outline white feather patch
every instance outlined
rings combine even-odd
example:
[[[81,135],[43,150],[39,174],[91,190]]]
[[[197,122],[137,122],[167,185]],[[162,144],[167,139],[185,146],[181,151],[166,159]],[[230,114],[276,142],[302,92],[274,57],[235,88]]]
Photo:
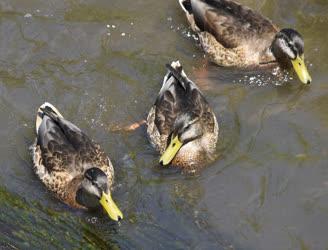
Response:
[[[47,102],[46,102],[42,104],[39,108],[37,112],[36,121],[36,134],[38,134],[38,131],[40,126],[42,122],[42,116],[39,114],[43,113],[41,109],[45,109],[43,108],[48,107],[50,108],[59,116],[63,118],[62,114],[51,104]]]

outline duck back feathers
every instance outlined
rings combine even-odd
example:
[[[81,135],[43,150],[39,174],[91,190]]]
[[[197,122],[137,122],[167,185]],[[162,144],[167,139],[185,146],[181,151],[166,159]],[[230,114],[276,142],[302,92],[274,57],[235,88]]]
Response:
[[[228,0],[178,0],[193,30],[199,35],[200,41],[204,50],[211,58],[216,63],[223,66],[234,66],[243,67],[256,66],[273,60],[273,56],[269,49],[278,30],[276,26],[271,21],[255,11],[234,1]]]
[[[200,116],[204,109],[208,107],[208,104],[206,100],[203,96],[198,87],[187,77],[180,64],[179,61],[170,63],[172,65],[166,65],[168,71],[164,78],[163,85],[161,90],[156,100],[155,104],[156,110],[156,114],[155,123],[161,134],[169,134],[174,122],[175,122],[176,117],[182,113],[191,113],[195,116]]]
[[[216,39],[216,40],[226,48],[235,48],[248,43],[250,39],[256,38],[261,40],[269,35],[274,36],[278,31],[271,21],[253,10],[236,2],[228,0],[179,0],[188,12],[193,14],[196,25],[200,31],[205,31],[211,33]]]

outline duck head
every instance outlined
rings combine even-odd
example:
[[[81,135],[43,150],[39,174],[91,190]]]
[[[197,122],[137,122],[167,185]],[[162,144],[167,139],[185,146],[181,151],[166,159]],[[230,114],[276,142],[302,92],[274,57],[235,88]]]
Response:
[[[302,37],[296,30],[290,29],[283,29],[277,33],[271,46],[271,50],[277,61],[281,64],[288,67],[292,65],[295,71],[302,83],[307,84],[311,83],[312,79],[308,71],[304,61],[304,42]]]
[[[101,205],[105,210],[108,214],[111,219],[115,221],[119,221],[119,220],[123,219],[123,215],[111,197],[111,193],[109,189],[107,176],[101,169],[94,167],[85,171],[83,179],[79,188],[76,195],[76,199],[77,203],[87,208],[92,209],[99,207]]]
[[[195,117],[190,113],[186,113],[178,116],[175,121],[172,131],[169,137],[168,136],[168,141],[167,146],[159,161],[161,165],[168,165],[172,161],[179,151],[184,145],[201,137],[203,134],[204,129],[199,117]]]

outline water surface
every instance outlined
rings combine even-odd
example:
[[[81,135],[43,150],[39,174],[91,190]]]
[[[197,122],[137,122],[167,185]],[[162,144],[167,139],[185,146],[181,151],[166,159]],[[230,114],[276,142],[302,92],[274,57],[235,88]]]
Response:
[[[306,57],[313,80],[311,86],[304,87],[291,75],[279,87],[260,72],[241,72],[237,70],[219,68],[209,64],[197,44],[176,1],[127,0],[123,1],[39,0],[1,0],[0,5],[0,237],[1,245],[11,249],[50,248],[176,249],[328,249],[328,136],[328,49],[327,45],[328,3],[323,0],[246,0],[242,2],[262,12],[281,27],[294,27],[304,35],[306,46]],[[59,202],[44,187],[33,173],[29,147],[34,139],[34,124],[36,108],[46,100],[59,108],[65,116],[78,125],[101,144],[115,164],[116,178],[114,197],[126,217],[120,225],[110,222],[105,215],[74,210]],[[149,145],[144,127],[132,133],[111,132],[110,128],[119,124],[126,125],[144,118],[155,99],[165,72],[164,64],[176,59],[180,60],[189,76],[200,85],[217,115],[221,129],[218,150],[221,158],[196,176],[189,176],[157,167],[158,155]]]

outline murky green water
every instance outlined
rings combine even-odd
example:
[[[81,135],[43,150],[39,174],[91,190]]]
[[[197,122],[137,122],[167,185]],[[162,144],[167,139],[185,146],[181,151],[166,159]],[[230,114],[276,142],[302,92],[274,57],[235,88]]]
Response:
[[[294,80],[282,86],[263,84],[258,74],[241,72],[204,65],[206,61],[189,32],[185,18],[176,1],[126,0],[61,1],[57,0],[1,0],[0,5],[0,239],[0,247],[24,249],[88,248],[139,249],[277,249],[328,249],[328,74],[327,47],[328,4],[327,0],[244,0],[243,2],[267,15],[282,27],[295,27],[305,36],[306,54],[314,82],[310,87],[304,87]],[[34,175],[28,147],[33,142],[35,111],[43,101],[49,101],[59,108],[64,115],[84,129],[91,136],[101,143],[114,161],[116,168],[115,198],[127,218],[119,225],[115,225],[104,215],[73,210],[56,200],[44,187]],[[221,155],[220,159],[196,176],[189,176],[156,167],[158,156],[147,141],[145,129],[139,129],[134,133],[113,133],[108,129],[118,124],[126,125],[145,117],[159,90],[165,70],[164,64],[179,58],[191,78],[201,85],[216,113],[221,127],[219,151]]]

